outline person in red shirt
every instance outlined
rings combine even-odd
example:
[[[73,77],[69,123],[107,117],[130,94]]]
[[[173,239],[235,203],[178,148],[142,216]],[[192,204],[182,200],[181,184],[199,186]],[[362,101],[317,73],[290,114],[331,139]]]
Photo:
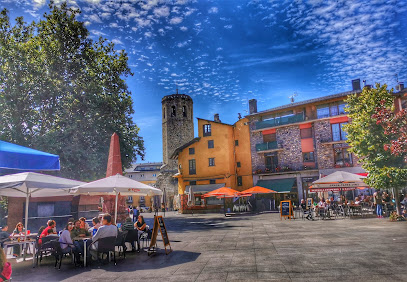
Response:
[[[0,281],[6,281],[10,279],[11,278],[12,270],[11,264],[8,262],[7,261],[6,256],[3,250],[3,248],[0,248],[0,272],[1,270],[0,277]]]
[[[49,220],[47,223],[47,227],[44,229],[40,235],[40,238],[39,242],[41,245],[42,241],[41,238],[45,237],[52,234],[56,234],[56,222],[53,220]]]

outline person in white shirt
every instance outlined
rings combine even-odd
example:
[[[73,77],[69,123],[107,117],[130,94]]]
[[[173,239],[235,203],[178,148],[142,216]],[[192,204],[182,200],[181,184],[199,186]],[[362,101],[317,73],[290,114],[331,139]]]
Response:
[[[102,226],[99,227],[96,233],[92,238],[92,242],[94,242],[91,247],[91,252],[92,256],[96,261],[97,257],[97,250],[98,244],[97,240],[102,238],[111,237],[117,237],[118,231],[117,227],[114,225],[112,225],[112,218],[110,214],[105,214],[103,217],[102,222]]]

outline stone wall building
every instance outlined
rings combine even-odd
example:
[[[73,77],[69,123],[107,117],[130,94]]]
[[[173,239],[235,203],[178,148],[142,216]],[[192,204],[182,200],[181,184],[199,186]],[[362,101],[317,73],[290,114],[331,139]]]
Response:
[[[163,97],[162,102],[162,129],[163,151],[163,165],[157,178],[156,187],[160,189],[164,192],[164,201],[166,204],[167,208],[173,208],[174,196],[178,195],[178,183],[177,179],[173,177],[178,171],[176,160],[171,159],[171,156],[175,149],[190,141],[194,138],[193,111],[193,101],[190,96],[183,94],[178,94],[178,90],[177,93]]]
[[[344,109],[345,105],[344,100],[350,94],[361,92],[359,80],[354,80],[353,85],[354,89],[351,91],[289,104],[258,112],[256,100],[249,100],[250,113],[247,117],[250,121],[250,132],[253,178],[253,184],[279,191],[276,197],[276,207],[281,200],[290,199],[297,203],[302,199],[306,199],[309,195],[309,185],[322,175],[327,175],[339,170],[355,173],[365,173],[355,156],[348,151],[349,146],[346,142],[346,134],[341,127],[349,121]]]

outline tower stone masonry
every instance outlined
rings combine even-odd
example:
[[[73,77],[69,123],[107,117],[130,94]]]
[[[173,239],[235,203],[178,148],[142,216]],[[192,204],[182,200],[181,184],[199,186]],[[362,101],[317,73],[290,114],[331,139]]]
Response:
[[[163,154],[163,165],[157,178],[156,186],[165,192],[166,201],[167,207],[173,208],[173,197],[178,194],[178,186],[177,179],[172,176],[178,172],[177,161],[171,159],[171,156],[176,149],[181,146],[190,141],[194,138],[193,107],[193,101],[190,96],[183,94],[178,94],[178,90],[176,94],[169,95],[162,98],[162,132]]]

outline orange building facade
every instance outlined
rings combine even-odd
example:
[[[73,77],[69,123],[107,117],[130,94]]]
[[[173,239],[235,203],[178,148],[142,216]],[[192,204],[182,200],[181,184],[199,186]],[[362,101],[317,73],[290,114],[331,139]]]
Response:
[[[194,210],[217,211],[223,204],[221,199],[210,198],[204,199],[201,195],[224,186],[240,191],[251,188],[253,184],[251,167],[250,140],[250,134],[248,120],[245,118],[241,119],[232,125],[220,122],[218,115],[215,115],[214,121],[198,118],[198,136],[189,142],[176,149],[171,158],[178,160],[178,173],[174,177],[178,178],[178,187],[180,212],[187,213]]]

